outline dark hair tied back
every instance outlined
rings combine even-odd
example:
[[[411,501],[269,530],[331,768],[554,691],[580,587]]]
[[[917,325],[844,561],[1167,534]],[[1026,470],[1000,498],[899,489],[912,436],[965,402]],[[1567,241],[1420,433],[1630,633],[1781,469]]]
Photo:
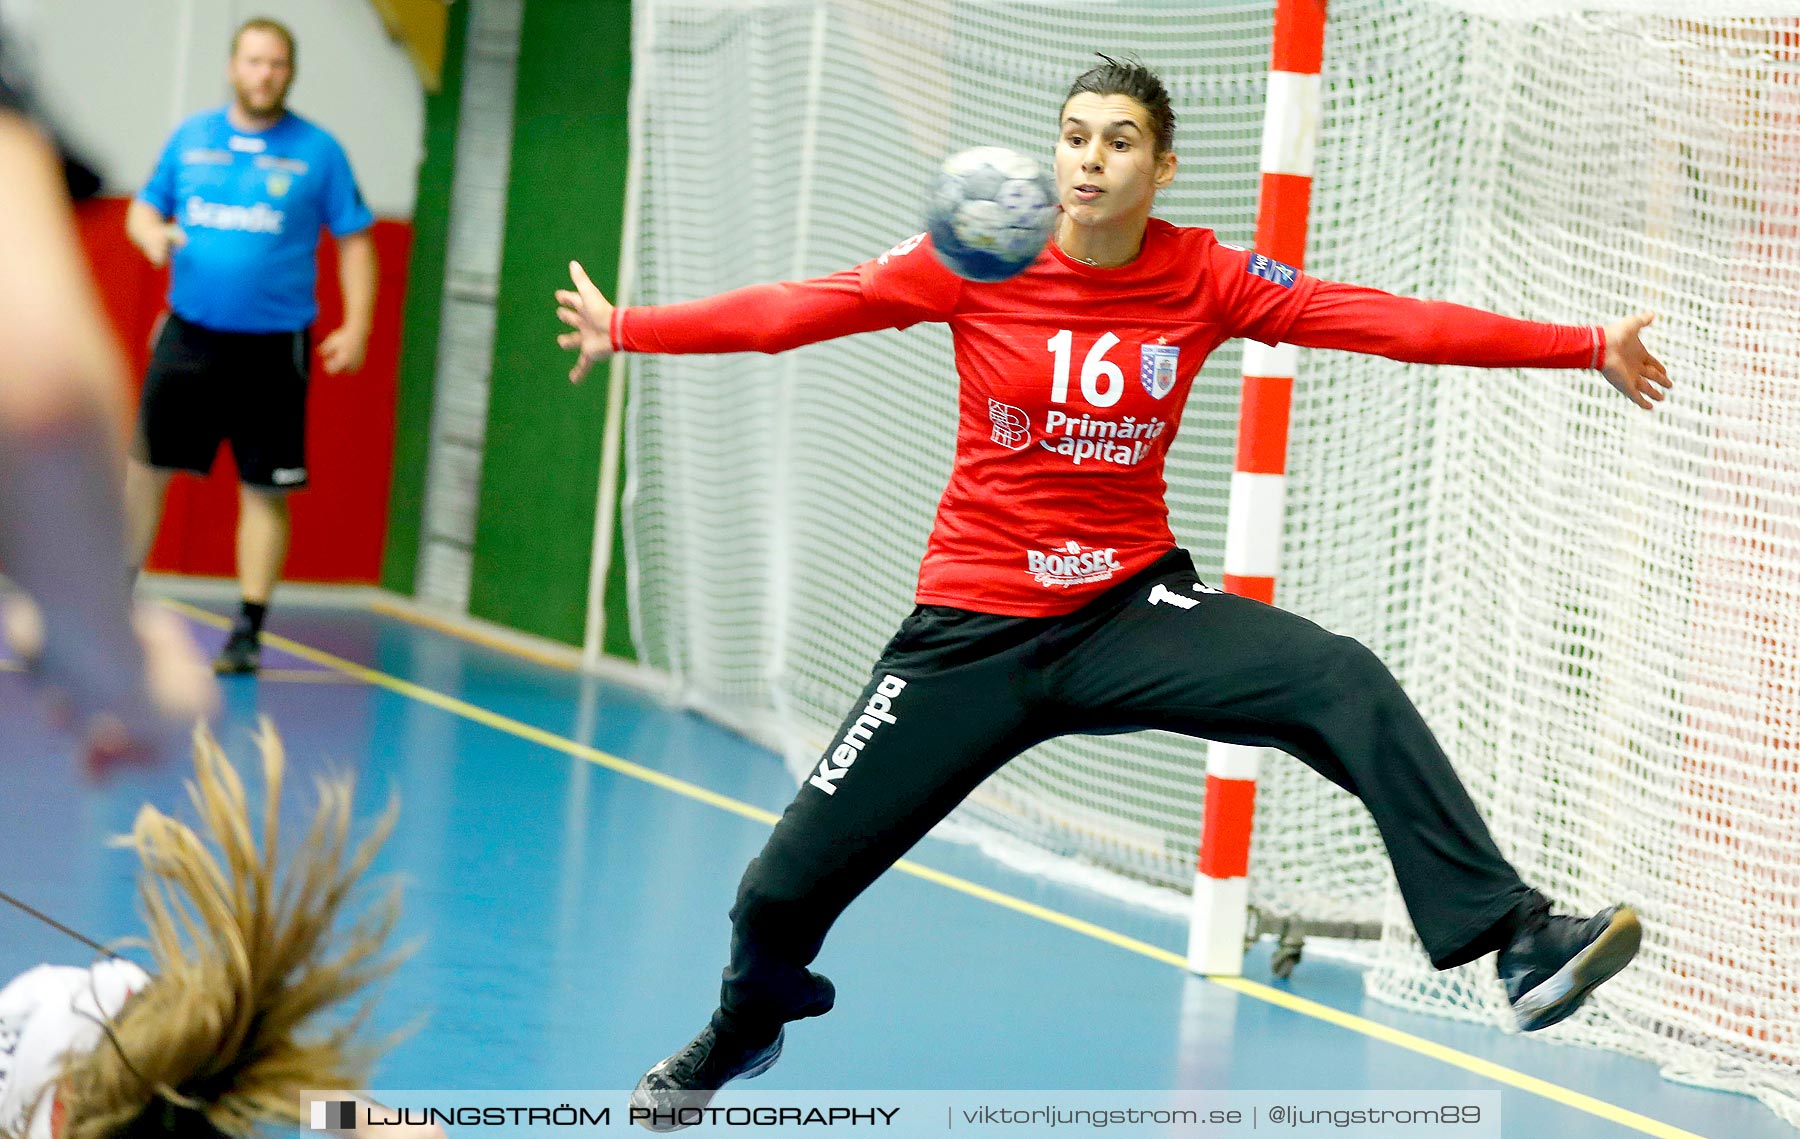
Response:
[[[1175,118],[1167,90],[1160,78],[1147,67],[1134,61],[1120,61],[1101,53],[1096,53],[1103,63],[1086,71],[1075,80],[1065,97],[1064,105],[1077,94],[1122,95],[1132,98],[1147,110],[1156,141],[1156,153],[1161,154],[1173,150]]]

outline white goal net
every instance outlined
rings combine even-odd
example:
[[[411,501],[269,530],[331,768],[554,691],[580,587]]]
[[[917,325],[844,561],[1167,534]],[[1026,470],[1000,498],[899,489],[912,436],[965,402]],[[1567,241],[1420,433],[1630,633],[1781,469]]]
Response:
[[[1520,872],[1567,910],[1633,901],[1648,928],[1644,955],[1585,1014],[1551,1034],[1655,1058],[1673,1077],[1751,1092],[1800,1125],[1800,347],[1800,15],[1690,1],[1566,5],[1517,0],[1332,0],[1307,268],[1321,275],[1538,319],[1587,322],[1655,309],[1650,340],[1679,386],[1654,415],[1635,410],[1594,374],[1429,369],[1340,354],[1304,353],[1296,389],[1280,604],[1365,641],[1388,662],[1425,713]],[[1046,152],[1061,94],[1097,51],[1136,54],[1164,75],[1178,112],[1181,173],[1157,213],[1250,244],[1272,14],[1269,3],[982,3],[923,0],[829,4],[641,0],[635,7],[632,302],[651,304],[849,267],[916,231],[929,174],[947,152],[982,143]],[[812,764],[905,611],[954,438],[955,381],[947,331],[925,327],[834,342],[777,357],[632,357],[627,523],[638,649],[690,702],[773,742],[797,770]],[[1057,740],[1016,760],[963,808],[958,826],[1123,891],[1191,886],[1204,780],[1204,746],[1170,735]],[[1264,763],[1250,890],[1259,909],[1304,917],[1388,921],[1368,983],[1379,996],[1409,1007],[1504,1023],[1490,966],[1432,973],[1397,906],[1379,840],[1361,807],[1291,760]],[[1241,353],[1229,345],[1203,371],[1168,469],[1174,528],[1208,578],[1220,571]]]

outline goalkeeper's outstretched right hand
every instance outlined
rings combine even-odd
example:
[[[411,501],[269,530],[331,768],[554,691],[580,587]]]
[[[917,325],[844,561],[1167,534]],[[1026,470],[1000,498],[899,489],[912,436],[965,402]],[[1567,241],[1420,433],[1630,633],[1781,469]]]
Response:
[[[1614,387],[1641,408],[1649,410],[1664,399],[1672,384],[1665,367],[1642,343],[1639,333],[1654,321],[1655,315],[1648,311],[1607,324],[1604,331],[1604,356],[1600,370]]]
[[[557,342],[563,349],[579,349],[580,357],[568,376],[572,383],[579,383],[593,365],[608,360],[615,352],[610,329],[614,307],[593,283],[579,263],[571,260],[570,271],[575,290],[557,290],[554,297],[558,303],[557,317],[575,330],[558,335]]]

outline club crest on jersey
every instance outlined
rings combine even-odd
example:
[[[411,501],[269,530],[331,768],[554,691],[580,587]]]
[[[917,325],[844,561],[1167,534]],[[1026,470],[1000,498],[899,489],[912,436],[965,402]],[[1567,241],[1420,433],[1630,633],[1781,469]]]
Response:
[[[1180,347],[1167,344],[1164,337],[1154,344],[1143,344],[1140,349],[1140,382],[1148,394],[1157,399],[1163,398],[1172,390],[1176,382]]]
[[[1296,282],[1298,271],[1293,267],[1260,254],[1252,254],[1247,264],[1247,272],[1286,288],[1292,288]]]

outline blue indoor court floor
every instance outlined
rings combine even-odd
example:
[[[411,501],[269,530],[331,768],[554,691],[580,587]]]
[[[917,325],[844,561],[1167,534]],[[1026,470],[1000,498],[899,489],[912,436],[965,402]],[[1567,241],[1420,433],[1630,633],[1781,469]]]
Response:
[[[420,1025],[376,1069],[374,1089],[629,1089],[647,1066],[688,1040],[712,1010],[736,881],[794,788],[778,758],[720,727],[629,687],[350,602],[277,601],[260,679],[228,679],[219,736],[242,768],[253,767],[255,717],[268,715],[285,738],[296,792],[327,767],[356,773],[365,816],[398,793],[403,814],[378,870],[399,875],[406,893],[401,935],[421,943],[385,989],[378,1026]],[[817,963],[840,990],[835,1012],[791,1027],[782,1061],[749,1089],[1433,1089],[1498,1091],[1507,1138],[1666,1136],[1795,1139],[1796,1133],[1754,1100],[1670,1084],[1645,1062],[1392,1010],[1364,999],[1355,970],[1310,957],[1288,982],[1268,982],[1266,947],[1248,964],[1244,986],[1192,977],[1178,964],[1186,933],[1183,922],[1003,868],[970,848],[929,839],[848,911]],[[176,810],[184,766],[130,772],[99,787],[81,778],[67,746],[33,717],[24,678],[9,664],[0,680],[0,887],[103,940],[135,934],[130,853],[106,847],[144,801]],[[0,980],[38,962],[86,963],[83,947],[9,908],[0,908]],[[222,640],[224,603],[176,604],[209,651]]]

